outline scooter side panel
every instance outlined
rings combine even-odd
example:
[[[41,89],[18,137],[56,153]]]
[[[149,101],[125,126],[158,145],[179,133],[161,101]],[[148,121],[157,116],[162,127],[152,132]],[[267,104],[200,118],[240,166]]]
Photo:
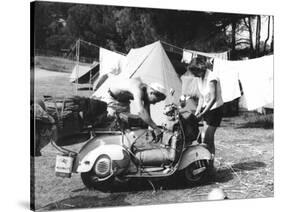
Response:
[[[122,147],[122,135],[109,135],[111,136],[106,135],[102,135],[100,136],[96,137],[86,143],[82,148],[76,157],[74,164],[73,171],[74,172],[80,172],[81,168],[81,164],[84,164],[83,169],[84,170],[90,170],[97,156],[98,157],[103,152],[107,154],[111,157],[121,158],[120,154],[114,152],[120,152],[120,149],[124,149]],[[86,159],[87,161],[91,158],[91,162],[89,164],[87,163],[85,164]],[[118,146],[119,148],[115,147]]]
[[[100,155],[104,154],[108,155],[111,159],[113,161],[119,161],[123,160],[125,155],[123,153],[124,148],[122,148],[122,146],[114,144],[110,144],[108,145],[103,145],[89,152],[80,162],[78,167],[77,168],[77,172],[79,173],[83,172],[87,172],[91,170],[96,160]]]
[[[194,162],[200,160],[210,160],[211,158],[211,153],[205,147],[198,145],[194,146],[192,146],[187,149],[183,154],[178,170],[181,170],[185,168]]]

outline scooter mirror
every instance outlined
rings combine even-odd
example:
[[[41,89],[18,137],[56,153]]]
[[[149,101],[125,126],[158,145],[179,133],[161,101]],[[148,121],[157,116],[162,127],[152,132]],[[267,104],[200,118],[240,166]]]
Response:
[[[181,95],[181,96],[179,100],[180,105],[182,108],[185,107],[186,103],[186,95]]]
[[[169,92],[171,96],[173,96],[175,92],[175,91],[172,87]]]
[[[181,96],[179,100],[180,105],[182,108],[186,106],[186,104],[187,100],[191,98],[190,96],[182,95]]]

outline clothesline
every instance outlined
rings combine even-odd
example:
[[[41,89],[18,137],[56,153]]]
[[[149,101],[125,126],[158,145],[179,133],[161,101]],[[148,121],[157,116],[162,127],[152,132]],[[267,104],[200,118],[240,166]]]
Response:
[[[209,53],[203,52],[192,50],[190,50],[182,48],[176,46],[165,42],[166,41],[162,41],[160,42],[175,49],[179,52],[178,53],[182,54],[185,51],[187,51],[193,54],[196,53],[197,55],[201,55],[203,56],[212,58],[211,56],[207,56],[204,54],[216,54],[225,53],[223,52],[207,52]],[[227,52],[227,58],[229,58],[229,56],[231,49],[229,49],[225,52]]]
[[[66,58],[68,58],[75,49],[77,46],[77,42],[79,42],[83,44],[88,44],[86,45],[92,46],[99,49],[104,47],[101,47],[93,43],[87,41],[81,40],[83,39],[78,39],[71,47],[68,54],[67,54]],[[127,55],[123,53],[115,50],[109,50],[112,51],[116,53],[126,56]]]
[[[88,45],[93,46],[97,48],[104,48],[97,45],[90,42],[79,39],[79,41]],[[109,50],[114,52],[125,56],[126,54],[123,53],[115,50]]]
[[[162,41],[160,42],[166,45],[170,46],[180,51],[180,53],[182,53],[184,49],[171,44],[164,42],[166,41]]]
[[[194,53],[196,52],[196,54],[205,56],[204,53],[206,52],[202,53],[200,51],[190,50],[179,47],[172,44],[170,44],[164,41],[161,41],[161,43],[166,44],[164,45],[169,46],[178,51],[177,53],[178,53],[182,54],[184,50],[185,51],[186,51]],[[80,43],[90,45],[88,46],[92,46],[99,49],[100,48],[104,48],[102,47],[101,47],[93,43],[80,39],[79,38],[71,48],[69,53],[68,53],[67,57],[69,57],[69,55],[73,52],[76,47],[76,42],[80,41]],[[127,55],[123,53],[115,50],[109,50],[119,54],[126,56]],[[229,49],[228,48],[227,53],[228,58],[229,58],[229,54],[231,50]],[[214,54],[213,52],[211,53],[206,53],[209,54]],[[214,52],[217,54],[219,54],[219,52]],[[171,51],[173,51],[172,49]]]

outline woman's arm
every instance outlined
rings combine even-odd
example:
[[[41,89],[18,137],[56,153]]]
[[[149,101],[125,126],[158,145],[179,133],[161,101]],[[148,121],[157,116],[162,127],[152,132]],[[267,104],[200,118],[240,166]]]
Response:
[[[210,88],[210,99],[207,104],[203,111],[199,114],[202,116],[203,115],[210,110],[216,101],[217,95],[217,81],[213,80],[212,82],[211,80],[209,84]]]
[[[195,114],[196,116],[200,114],[203,103],[203,97],[201,94],[199,97],[198,103]]]

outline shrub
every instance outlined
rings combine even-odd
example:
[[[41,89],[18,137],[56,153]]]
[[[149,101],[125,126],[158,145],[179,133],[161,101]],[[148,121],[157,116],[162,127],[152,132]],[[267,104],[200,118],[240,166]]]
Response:
[[[250,116],[245,117],[246,121],[248,122],[242,127],[254,128],[258,128],[273,129],[273,125],[274,119],[273,113],[271,114],[262,115],[256,113]]]

